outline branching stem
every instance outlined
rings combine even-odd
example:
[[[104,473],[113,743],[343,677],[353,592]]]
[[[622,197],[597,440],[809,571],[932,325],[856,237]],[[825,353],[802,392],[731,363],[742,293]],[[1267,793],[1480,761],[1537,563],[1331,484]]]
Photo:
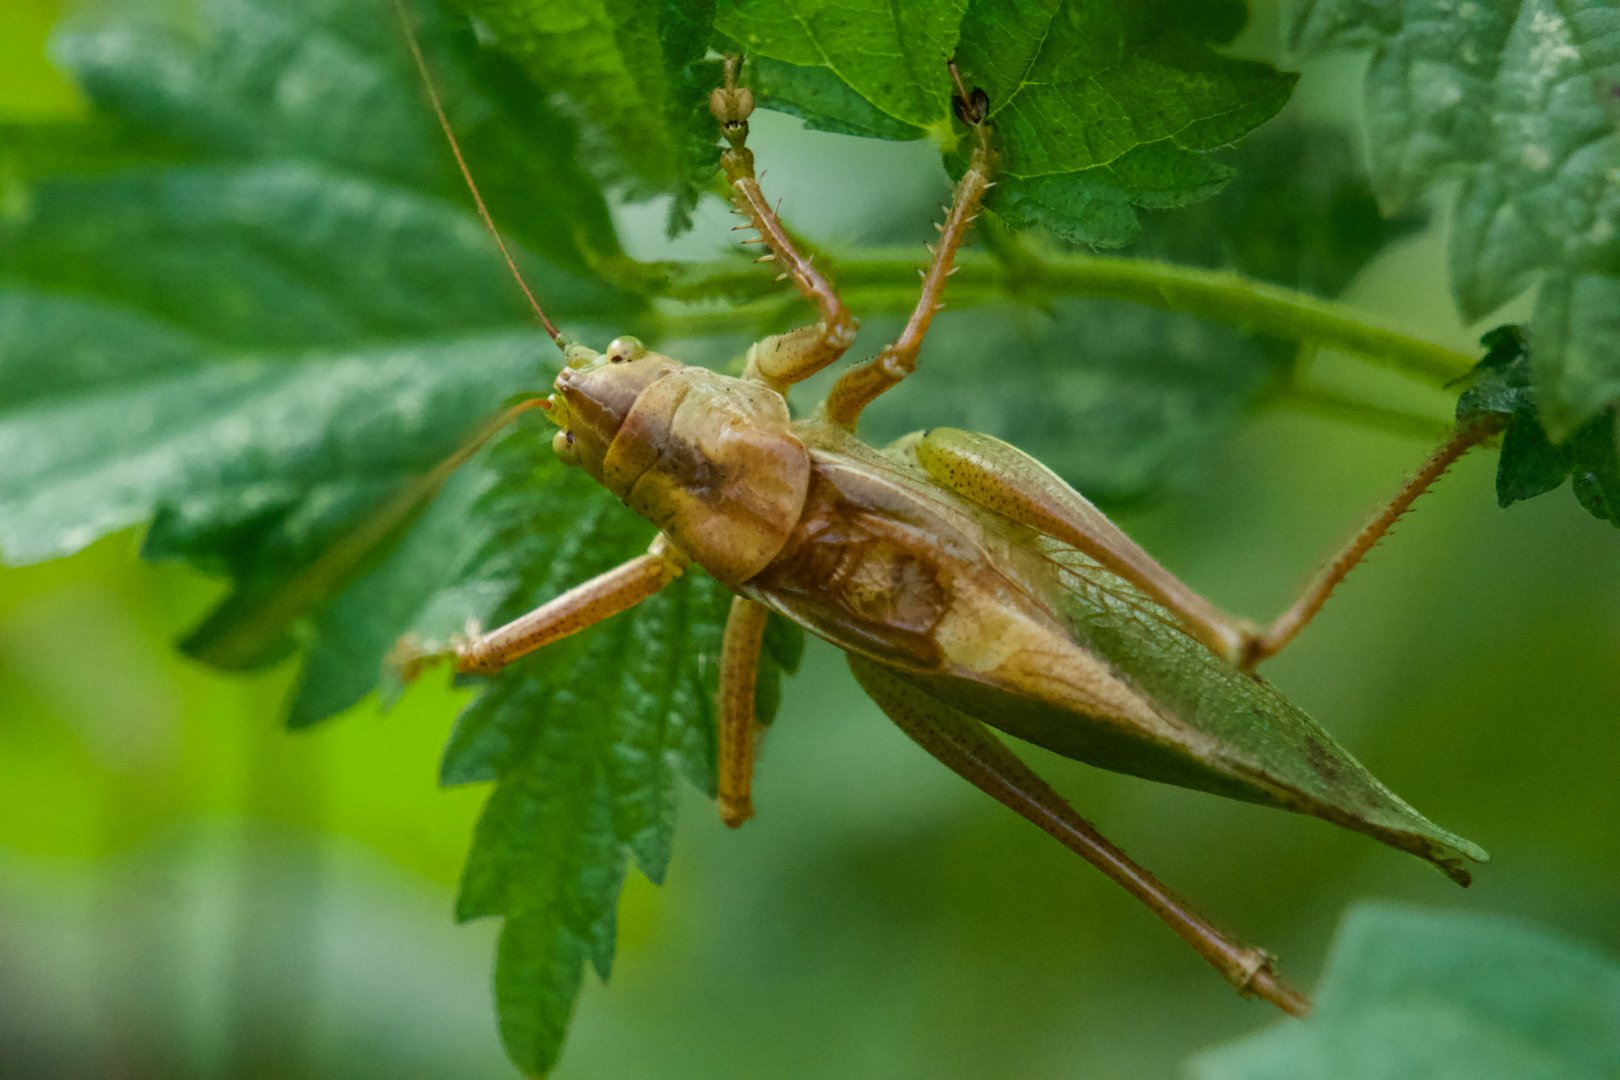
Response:
[[[1194,315],[1272,337],[1350,353],[1428,385],[1444,385],[1471,369],[1475,356],[1381,324],[1355,307],[1248,278],[1235,272],[1205,269],[1150,259],[1041,251],[1030,246],[1006,253],[962,252],[950,297],[952,307],[1011,301],[1039,306],[1070,297],[1108,297]],[[771,277],[746,264],[728,261],[668,265],[667,297],[682,301],[726,300],[743,303],[724,312],[683,311],[666,316],[665,331],[674,336],[698,336],[732,331],[751,334],[784,318],[794,309],[780,301],[746,302],[780,295]],[[917,259],[914,251],[876,249],[825,258],[849,305],[864,316],[906,312],[915,298]]]

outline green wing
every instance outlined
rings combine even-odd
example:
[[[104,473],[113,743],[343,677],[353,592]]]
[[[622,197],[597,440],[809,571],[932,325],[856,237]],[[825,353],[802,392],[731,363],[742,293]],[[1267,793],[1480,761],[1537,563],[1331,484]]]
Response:
[[[1428,859],[1462,884],[1470,879],[1461,858],[1484,861],[1489,857],[1481,848],[1427,820],[1376,778],[1306,714],[1263,679],[1243,673],[1190,638],[1171,615],[1087,557],[1054,547],[1052,557],[1062,568],[1062,613],[1080,645],[1107,659],[1123,680],[1202,737],[1188,751],[1195,761],[1190,777],[1142,775],[1318,816]]]

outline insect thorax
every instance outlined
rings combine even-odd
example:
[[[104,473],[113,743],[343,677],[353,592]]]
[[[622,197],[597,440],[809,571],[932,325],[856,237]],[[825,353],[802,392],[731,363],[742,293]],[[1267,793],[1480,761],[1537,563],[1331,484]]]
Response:
[[[567,370],[558,378],[581,465],[637,513],[653,523],[690,558],[727,585],[740,584],[764,567],[784,546],[802,511],[810,474],[809,453],[792,431],[786,403],[778,393],[759,383],[724,376],[655,354],[646,354],[631,361]]]

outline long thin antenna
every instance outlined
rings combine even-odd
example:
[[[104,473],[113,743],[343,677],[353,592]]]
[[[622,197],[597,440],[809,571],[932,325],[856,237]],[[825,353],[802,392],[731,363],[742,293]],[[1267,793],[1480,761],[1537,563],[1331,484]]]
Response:
[[[463,155],[459,142],[451,126],[429,67],[422,51],[404,0],[392,0],[397,17],[402,27],[414,61],[428,95],[430,102],[462,176],[473,198],[479,215],[544,330],[561,349],[565,347],[565,339],[547,316],[522,274],[501,233],[491,215]]]

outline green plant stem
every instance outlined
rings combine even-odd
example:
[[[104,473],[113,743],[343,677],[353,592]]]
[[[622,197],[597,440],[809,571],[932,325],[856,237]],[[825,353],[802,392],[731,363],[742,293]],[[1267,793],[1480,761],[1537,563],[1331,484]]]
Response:
[[[1427,416],[1395,409],[1344,396],[1335,392],[1319,388],[1295,386],[1283,390],[1275,399],[1275,405],[1299,410],[1328,418],[1379,429],[1429,442],[1441,440],[1453,426],[1440,416]]]
[[[1209,270],[1150,259],[1044,252],[1021,246],[998,256],[964,251],[947,296],[955,307],[1010,301],[1043,306],[1063,297],[1101,297],[1118,299],[1198,316],[1264,335],[1351,353],[1429,385],[1444,385],[1470,370],[1476,357],[1378,323],[1354,307],[1250,279],[1234,272]],[[920,260],[909,250],[870,250],[827,260],[830,272],[851,307],[865,315],[907,312],[915,300],[915,276]],[[734,259],[713,263],[671,265],[666,296],[683,301],[723,299],[735,302],[780,295],[782,288],[769,272]],[[723,313],[689,312],[667,316],[666,331],[679,337],[772,327],[798,307],[773,300],[734,307]]]

